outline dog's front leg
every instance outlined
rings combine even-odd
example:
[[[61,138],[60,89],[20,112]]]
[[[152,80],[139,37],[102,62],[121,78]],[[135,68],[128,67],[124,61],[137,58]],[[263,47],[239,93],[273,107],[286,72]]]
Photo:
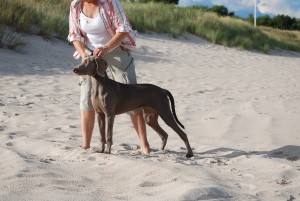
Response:
[[[99,152],[104,153],[106,140],[105,131],[105,114],[103,113],[99,113],[98,111],[97,116],[98,123],[100,134],[100,141],[101,151]]]
[[[111,152],[111,147],[113,143],[112,139],[113,133],[113,127],[115,115],[107,115],[106,118],[107,127],[106,125],[107,141],[107,146],[106,153],[110,154]]]

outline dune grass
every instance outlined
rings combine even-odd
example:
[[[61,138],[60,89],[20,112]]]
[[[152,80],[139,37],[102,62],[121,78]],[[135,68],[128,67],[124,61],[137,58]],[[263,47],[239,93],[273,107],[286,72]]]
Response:
[[[20,47],[26,45],[26,43],[18,36],[16,32],[12,32],[11,30],[6,29],[1,26],[0,27],[0,48],[3,47],[14,50],[15,49],[18,47]]]
[[[126,3],[124,6],[127,12],[127,14],[133,26],[140,31],[144,31],[148,30],[160,33],[170,33],[172,36],[177,37],[186,33],[190,33],[198,36],[217,44],[244,49],[253,49],[267,52],[271,49],[283,49],[295,51],[300,51],[300,45],[296,43],[293,39],[286,41],[279,37],[273,37],[273,32],[266,34],[259,29],[254,28],[251,24],[240,19],[228,17],[221,17],[214,13],[206,12],[200,9],[194,8],[180,8],[173,5],[167,5],[155,3],[142,4],[130,3]]]
[[[0,23],[12,27],[19,32],[25,32],[29,33],[33,32],[48,38],[55,36],[64,40],[68,31],[68,18],[69,6],[66,6],[71,2],[67,0],[8,0],[2,0],[1,4],[2,8],[6,12],[0,12]]]
[[[286,41],[290,43],[292,43],[298,46],[300,46],[300,31],[286,30],[275,29],[273,28],[261,26],[257,28],[261,31],[267,35],[271,37],[275,38],[282,41]]]
[[[122,3],[130,21],[135,29],[140,32],[151,31],[159,33],[168,33],[174,37],[183,36],[187,33],[193,34],[200,37],[217,44],[244,49],[253,50],[251,49],[267,52],[271,49],[282,49],[296,51],[300,52],[299,37],[295,37],[294,34],[299,35],[297,31],[292,34],[286,34],[271,28],[259,28],[255,29],[251,24],[240,19],[218,16],[214,13],[209,13],[197,8],[181,8],[174,5],[155,3],[132,3],[127,1]],[[37,34],[49,39],[55,37],[66,40],[68,32],[68,19],[70,0],[2,0],[2,6],[5,11],[0,13],[0,24],[12,27],[18,32],[24,32]]]

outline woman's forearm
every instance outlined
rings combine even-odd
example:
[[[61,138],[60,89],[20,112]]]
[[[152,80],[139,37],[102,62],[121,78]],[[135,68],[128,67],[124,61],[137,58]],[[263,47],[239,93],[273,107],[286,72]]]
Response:
[[[128,32],[119,32],[115,34],[112,38],[105,46],[109,47],[108,48],[108,51],[110,51],[119,46],[128,34]]]
[[[73,45],[78,52],[80,54],[81,58],[85,58],[87,55],[85,52],[84,47],[86,46],[80,41],[73,41]]]
[[[93,53],[95,55],[100,56],[105,54],[111,51],[120,45],[124,39],[128,34],[128,32],[119,32],[115,34],[110,41],[105,44],[105,47],[100,47],[95,49]]]

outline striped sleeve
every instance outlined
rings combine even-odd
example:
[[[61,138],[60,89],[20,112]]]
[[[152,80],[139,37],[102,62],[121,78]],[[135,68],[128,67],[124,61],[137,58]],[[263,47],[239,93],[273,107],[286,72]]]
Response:
[[[134,50],[136,46],[136,43],[137,31],[133,30],[130,23],[129,22],[124,10],[119,0],[109,0],[105,1],[107,2],[109,8],[110,16],[113,27],[112,27],[114,32],[116,33],[121,32],[125,32],[129,33],[124,39],[121,44],[124,48],[130,51]]]
[[[70,8],[69,21],[69,28],[68,41],[71,42],[76,41],[80,41],[84,43],[85,40],[81,33],[78,22],[79,13],[79,9],[80,8],[76,7],[76,1],[73,1],[71,4]]]
[[[114,26],[116,29],[116,33],[121,32],[130,32],[132,28],[128,20],[124,10],[119,0],[112,0],[108,2],[110,3],[109,4],[110,10],[112,12],[114,21],[113,19]]]

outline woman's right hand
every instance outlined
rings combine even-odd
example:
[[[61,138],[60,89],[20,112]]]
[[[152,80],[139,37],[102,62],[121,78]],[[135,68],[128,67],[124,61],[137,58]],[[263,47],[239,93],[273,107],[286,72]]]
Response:
[[[85,45],[80,41],[73,41],[73,44],[78,53],[79,53],[82,60],[83,63],[88,57],[89,59],[89,55],[85,50]]]
[[[82,63],[86,61],[88,59],[89,59],[90,56],[87,54],[83,54],[85,55],[81,55],[82,61]]]

